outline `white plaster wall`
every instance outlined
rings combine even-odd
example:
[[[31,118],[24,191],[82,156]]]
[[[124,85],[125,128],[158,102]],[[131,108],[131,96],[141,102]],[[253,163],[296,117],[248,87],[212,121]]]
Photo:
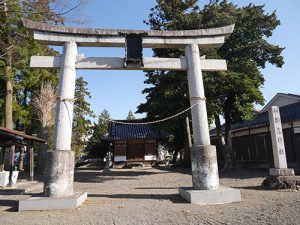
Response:
[[[283,96],[278,96],[270,105],[262,110],[262,112],[268,111],[271,107],[271,106],[275,106],[280,107],[295,103],[299,102],[299,99],[295,99],[291,97]]]
[[[114,159],[115,162],[122,162],[126,161],[126,156],[115,156]]]
[[[157,159],[157,156],[155,155],[145,155],[144,158],[145,161],[153,161]]]

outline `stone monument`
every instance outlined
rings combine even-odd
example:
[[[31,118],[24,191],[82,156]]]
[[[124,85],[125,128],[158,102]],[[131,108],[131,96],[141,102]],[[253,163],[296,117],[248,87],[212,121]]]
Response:
[[[269,172],[271,176],[291,176],[295,175],[294,170],[292,169],[287,168],[287,164],[285,148],[281,122],[280,111],[278,107],[277,106],[273,106],[268,110],[270,126],[273,153],[274,163],[274,168],[270,168]]]

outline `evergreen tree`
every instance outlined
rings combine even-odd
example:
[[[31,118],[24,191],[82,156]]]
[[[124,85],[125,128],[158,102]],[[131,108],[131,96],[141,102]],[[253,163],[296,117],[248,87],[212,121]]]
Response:
[[[33,55],[56,55],[57,53],[47,46],[39,44],[33,40],[32,35],[23,27],[22,18],[29,19],[35,21],[53,23],[59,25],[63,24],[67,21],[74,21],[73,16],[79,13],[79,10],[87,1],[63,0],[28,0],[24,1],[14,0],[0,0],[0,88],[6,92],[2,94],[0,101],[0,124],[9,128],[14,128],[20,130],[24,130],[28,133],[36,133],[39,125],[36,119],[36,114],[30,103],[34,93],[39,91],[42,83],[49,81],[56,85],[58,72],[53,70],[39,70],[29,68],[30,57]]]
[[[13,129],[13,81],[16,70],[15,66],[22,57],[22,52],[20,46],[24,43],[21,33],[22,35],[21,13],[20,14],[21,8],[17,1],[11,1],[9,2],[4,0],[0,2],[0,31],[1,29],[0,37],[0,56],[1,54],[0,63],[1,78],[5,81],[4,91],[5,89],[5,127]]]
[[[126,120],[135,120],[136,119],[132,111],[130,110],[128,113],[127,118],[126,116]]]
[[[90,158],[104,158],[109,149],[109,143],[106,138],[108,133],[110,114],[105,108],[100,114],[98,119],[98,123],[93,125],[92,131],[92,135],[87,144],[86,151]]]
[[[207,100],[208,115],[211,121],[219,115],[224,115],[226,126],[226,136],[227,138],[231,124],[246,119],[251,118],[253,109],[253,103],[262,104],[264,100],[260,89],[263,84],[264,80],[261,70],[267,62],[279,67],[284,63],[281,54],[283,49],[276,45],[273,45],[267,42],[267,38],[271,36],[273,31],[280,23],[276,16],[275,12],[267,15],[264,10],[264,6],[258,6],[251,4],[245,7],[239,7],[225,0],[211,0],[202,10],[197,6],[197,0],[158,0],[156,6],[151,9],[147,23],[151,29],[164,30],[173,30],[210,28],[223,26],[235,23],[235,28],[233,33],[230,37],[220,49],[201,49],[200,53],[208,58],[216,59],[220,58],[226,60],[228,64],[228,71],[224,72],[210,72],[204,73],[204,83]],[[138,112],[142,113],[146,112],[148,117],[153,118],[161,118],[171,115],[175,112],[181,111],[189,106],[187,82],[186,74],[181,72],[164,72],[157,71],[146,74],[147,78],[146,83],[153,86],[144,90],[147,95],[147,102],[138,106]],[[174,140],[180,140],[178,145],[173,145],[182,148],[183,143],[184,131],[182,124],[182,119],[178,118],[178,121],[174,121],[164,124],[168,131],[174,134]],[[160,57],[178,57],[185,54],[182,50],[166,49],[154,49],[154,55]]]
[[[91,122],[89,118],[94,117],[94,113],[93,112],[90,108],[90,103],[86,102],[86,98],[90,99],[91,95],[86,86],[87,86],[88,83],[81,77],[80,77],[76,79],[75,96],[74,107],[73,118],[72,141],[72,150],[75,151],[75,159],[77,160],[80,158],[81,154],[86,146],[88,137],[91,133]]]

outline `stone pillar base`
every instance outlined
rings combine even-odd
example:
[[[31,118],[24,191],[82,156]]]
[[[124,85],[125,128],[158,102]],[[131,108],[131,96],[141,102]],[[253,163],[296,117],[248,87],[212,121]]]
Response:
[[[44,196],[49,197],[60,197],[73,196],[74,167],[74,152],[67,150],[54,150],[47,153],[46,168],[45,172],[44,191]]]
[[[270,176],[294,176],[295,174],[294,169],[286,168],[284,169],[270,168],[269,171]]]
[[[219,185],[219,181],[218,168],[217,162],[216,147],[212,145],[199,145],[191,147],[191,155],[192,171],[193,189],[196,190],[213,190],[218,189]]]
[[[58,210],[71,209],[75,209],[81,205],[86,201],[87,197],[87,192],[82,192],[84,193],[74,193],[73,195],[65,197],[55,197],[51,198],[40,196],[31,197],[27,199],[19,201],[19,206],[18,211],[30,211],[51,210]]]
[[[220,204],[230,203],[235,202],[239,202],[241,201],[241,197],[240,190],[227,187],[222,187],[221,185],[218,189],[214,190],[193,190],[193,188],[189,188],[183,187],[179,188],[179,193],[182,198],[189,202],[193,204],[203,205]]]

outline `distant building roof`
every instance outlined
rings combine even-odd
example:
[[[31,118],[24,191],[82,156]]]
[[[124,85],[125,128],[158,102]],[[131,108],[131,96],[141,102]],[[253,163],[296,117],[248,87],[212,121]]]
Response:
[[[282,97],[290,101],[294,101],[292,102],[287,102],[286,104],[282,105],[276,105],[279,107],[290,104],[291,103],[300,102],[300,95],[287,93],[278,93],[261,109],[261,113],[262,112],[268,111],[269,107],[273,105],[273,104],[277,99],[281,97],[282,99]]]
[[[267,111],[258,114],[251,120],[243,122],[243,123],[234,124],[231,129],[233,131],[250,129],[251,128],[255,128],[269,125],[269,120],[268,113]],[[282,123],[285,123],[297,120],[300,120],[300,101],[296,103],[280,107],[280,114]]]
[[[109,133],[107,139],[110,140],[123,140],[144,139],[163,139],[168,137],[168,133],[159,130],[155,127],[153,125],[147,124],[133,124],[131,125],[114,123],[110,123],[109,128]],[[129,120],[125,122],[138,122],[136,121]]]

